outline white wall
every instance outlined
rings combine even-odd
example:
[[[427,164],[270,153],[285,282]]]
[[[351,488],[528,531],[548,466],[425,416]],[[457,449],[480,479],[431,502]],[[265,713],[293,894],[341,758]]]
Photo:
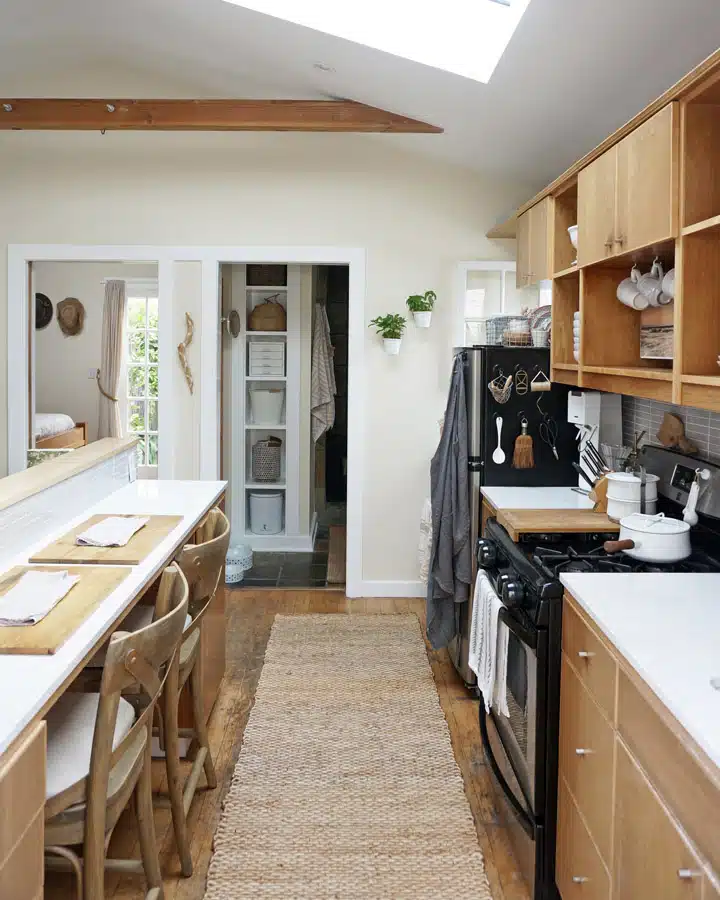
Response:
[[[125,265],[114,263],[38,262],[33,264],[32,290],[48,295],[53,304],[53,318],[48,327],[35,331],[35,383],[37,412],[60,412],[68,414],[77,422],[86,422],[88,426],[88,441],[97,440],[98,416],[98,390],[95,378],[88,378],[88,370],[99,368],[104,291],[103,278],[157,278],[157,265]],[[83,331],[76,336],[65,336],[59,327],[56,316],[57,303],[68,297],[75,297],[84,304],[85,316]]]
[[[532,192],[524,185],[508,185],[392,148],[392,136],[260,134],[234,135],[3,133],[0,137],[0,245],[14,243],[340,245],[367,249],[366,322],[381,312],[402,311],[407,294],[434,289],[439,298],[431,329],[422,332],[410,324],[400,357],[387,357],[372,331],[366,330],[366,390],[365,483],[363,487],[363,579],[402,593],[417,577],[416,547],[421,504],[428,491],[428,463],[437,443],[437,421],[444,408],[452,337],[452,280],[456,260],[504,258],[514,248],[490,242],[483,236],[497,218]],[[6,257],[0,253],[0,316],[5,317]],[[5,467],[6,420],[0,420],[0,467]],[[6,395],[4,345],[0,365],[2,392]]]

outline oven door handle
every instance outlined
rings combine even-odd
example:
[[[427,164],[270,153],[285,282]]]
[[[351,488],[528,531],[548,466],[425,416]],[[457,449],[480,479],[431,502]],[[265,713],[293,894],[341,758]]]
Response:
[[[521,826],[531,839],[535,839],[534,821],[529,813],[518,800],[508,784],[494,756],[487,731],[487,715],[482,697],[479,703],[479,725],[484,749],[492,770],[509,802],[519,817]]]
[[[498,617],[508,628],[513,633],[526,645],[535,651],[537,648],[537,632],[527,629],[510,614],[506,606],[504,606],[499,610]]]

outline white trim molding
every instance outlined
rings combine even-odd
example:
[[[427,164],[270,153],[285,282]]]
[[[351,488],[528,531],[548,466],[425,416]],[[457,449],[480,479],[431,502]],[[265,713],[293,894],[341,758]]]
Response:
[[[372,598],[376,597],[391,598],[422,598],[426,596],[426,584],[421,581],[390,581],[368,580],[361,583],[361,593],[352,597],[362,597]]]
[[[170,321],[173,314],[173,262],[198,261],[202,263],[201,375],[200,382],[202,440],[200,444],[199,475],[204,479],[217,479],[220,471],[218,366],[220,331],[219,266],[224,264],[256,262],[316,265],[349,265],[348,439],[347,554],[347,596],[352,597],[368,596],[363,592],[362,569],[362,496],[364,476],[365,402],[365,373],[364,362],[365,328],[366,252],[361,248],[317,246],[201,246],[14,244],[8,246],[8,463],[10,473],[26,468],[27,435],[29,431],[28,320],[30,305],[28,286],[28,263],[41,261],[112,262],[127,261],[157,263],[160,321]],[[159,476],[164,479],[175,477],[174,447],[162,449],[162,433],[173,434],[176,416],[172,395],[165,395],[160,416],[160,440]],[[171,383],[176,359],[171,334],[160,326],[159,361],[161,383]]]

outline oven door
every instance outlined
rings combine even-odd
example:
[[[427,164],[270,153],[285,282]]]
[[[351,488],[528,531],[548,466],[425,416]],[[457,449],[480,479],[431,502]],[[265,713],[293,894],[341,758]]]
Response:
[[[546,733],[542,723],[544,649],[547,633],[520,621],[506,607],[500,611],[500,618],[509,628],[508,663],[506,688],[509,716],[502,715],[496,703],[487,716],[482,699],[479,708],[480,727],[485,755],[496,782],[499,812],[508,830],[520,868],[533,896],[539,896],[538,887],[543,876],[544,830],[544,753],[541,746]]]

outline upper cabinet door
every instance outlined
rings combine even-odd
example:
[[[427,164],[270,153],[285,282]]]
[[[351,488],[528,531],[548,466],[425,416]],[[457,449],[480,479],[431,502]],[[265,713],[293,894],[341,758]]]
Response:
[[[617,145],[617,230],[615,236],[614,254],[620,254],[675,237],[678,231],[679,125],[677,103],[670,103],[646,122],[634,130]]]
[[[535,284],[540,281],[548,279],[552,277],[550,258],[549,228],[551,219],[550,210],[551,198],[545,198],[534,206],[528,212],[530,219],[530,284]]]
[[[617,147],[612,147],[579,172],[578,180],[578,266],[585,266],[612,256],[616,232],[617,156]]]
[[[530,217],[532,209],[519,216],[517,222],[517,252],[516,275],[516,284],[517,288],[522,288],[528,286],[530,282],[530,273],[531,269],[530,254],[530,232],[531,228]]]

